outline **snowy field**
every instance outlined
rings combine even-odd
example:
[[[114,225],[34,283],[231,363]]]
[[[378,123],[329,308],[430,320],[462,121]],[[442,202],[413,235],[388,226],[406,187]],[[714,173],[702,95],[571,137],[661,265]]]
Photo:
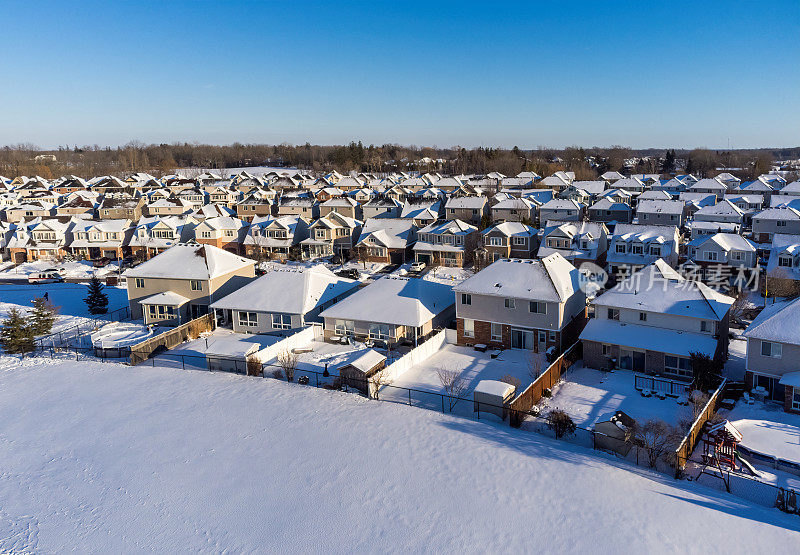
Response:
[[[687,408],[677,404],[674,398],[668,397],[664,400],[653,397],[643,397],[634,387],[634,374],[628,371],[605,372],[583,367],[576,367],[569,371],[562,382],[553,389],[553,396],[549,399],[544,398],[540,404],[543,413],[555,408],[563,409],[570,415],[577,426],[588,429],[597,422],[606,420],[618,410],[622,410],[636,420],[643,423],[649,419],[661,419],[672,424],[677,424],[681,416],[688,412]]]
[[[678,482],[540,435],[346,394],[270,380],[223,374],[84,362],[80,363],[0,357],[0,452],[4,474],[0,484],[0,552],[311,552],[315,553],[390,552],[703,553],[792,552],[800,541],[800,519],[690,482]]]
[[[471,398],[472,392],[480,380],[498,380],[507,374],[518,378],[522,384],[518,394],[533,381],[530,374],[531,361],[530,357],[539,355],[525,351],[513,349],[503,350],[496,359],[491,358],[489,351],[482,353],[471,348],[445,344],[442,349],[425,361],[413,367],[391,384],[395,386],[444,393],[444,389],[438,377],[438,369],[458,371],[468,384],[462,397]],[[546,369],[547,365],[542,355],[542,369]]]

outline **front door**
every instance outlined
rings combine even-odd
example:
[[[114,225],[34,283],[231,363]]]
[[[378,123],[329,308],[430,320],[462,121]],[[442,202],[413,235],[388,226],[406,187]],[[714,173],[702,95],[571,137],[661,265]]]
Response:
[[[546,345],[547,337],[547,332],[543,330],[539,330],[537,333],[537,350],[541,353],[547,351],[547,343]]]

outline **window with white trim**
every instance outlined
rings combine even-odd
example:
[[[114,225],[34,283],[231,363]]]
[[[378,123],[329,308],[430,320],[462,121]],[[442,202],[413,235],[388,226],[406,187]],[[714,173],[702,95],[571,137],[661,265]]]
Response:
[[[800,409],[800,387],[793,388],[792,405],[791,404],[792,410],[799,411]]]
[[[492,323],[491,326],[491,341],[502,341],[502,324]]]
[[[670,355],[665,355],[664,364],[664,372],[683,377],[691,377],[693,374],[691,367],[690,360],[687,358]]]
[[[610,307],[607,311],[607,318],[610,320],[614,320],[618,321],[620,317],[619,309],[611,308]]]
[[[505,300],[504,298],[504,304],[505,308],[511,309],[515,309],[515,299],[510,298],[506,298]]]
[[[463,333],[464,337],[474,337],[474,320],[470,319],[463,319]]]
[[[500,237],[490,237],[490,246],[502,246],[502,238]]]
[[[286,313],[272,313],[271,317],[273,329],[292,329],[291,315]]]
[[[529,312],[539,314],[546,314],[547,310],[546,309],[546,303],[538,301],[529,301]]]
[[[202,291],[202,281],[198,280],[191,280],[190,283],[190,287],[192,291]]]
[[[471,305],[471,294],[462,293],[461,296],[461,304],[464,305]]]
[[[369,337],[373,339],[384,340],[390,340],[393,336],[393,326],[388,324],[370,324],[369,329]]]
[[[239,324],[240,326],[251,327],[257,326],[257,312],[238,311]]]
[[[761,341],[761,355],[772,358],[782,358],[782,345],[779,343],[770,342],[766,341]]]
[[[615,248],[616,253],[619,254],[625,254],[626,252],[626,245],[624,244],[620,244],[618,243]]]
[[[144,278],[135,278],[135,287],[138,288],[144,288],[145,286],[145,282]]]
[[[341,335],[346,336],[353,335],[354,331],[354,322],[349,320],[336,320],[334,328],[337,335]]]
[[[527,238],[525,237],[513,237],[513,244],[516,246],[525,246],[527,243]]]

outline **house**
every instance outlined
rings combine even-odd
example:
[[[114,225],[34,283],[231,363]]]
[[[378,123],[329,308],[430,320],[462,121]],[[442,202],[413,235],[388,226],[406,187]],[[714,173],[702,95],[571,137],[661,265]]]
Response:
[[[309,237],[300,242],[306,257],[313,258],[324,257],[336,255],[347,257],[358,240],[362,226],[362,222],[358,220],[344,216],[336,212],[331,212],[328,216],[318,219],[309,225]]]
[[[365,220],[384,217],[389,218],[396,218],[400,216],[403,205],[398,201],[389,197],[378,196],[368,201],[362,205],[362,212]]]
[[[789,183],[784,186],[778,191],[776,192],[776,196],[785,196],[796,197],[800,196],[800,180],[796,180],[796,181]]]
[[[674,226],[653,226],[633,224],[618,224],[615,229],[608,251],[607,261],[614,276],[627,275],[661,259],[671,267],[675,267],[678,262],[680,243],[680,235],[678,229]]]
[[[556,198],[574,200],[580,203],[588,205],[592,200],[592,196],[586,191],[577,187],[573,183],[558,193]]]
[[[463,267],[472,261],[472,255],[477,245],[479,236],[478,228],[463,221],[457,220],[444,220],[433,223],[419,230],[417,236],[417,241],[413,248],[415,261],[424,262],[428,265],[436,265],[452,267]]]
[[[94,218],[97,213],[100,203],[96,195],[91,194],[89,191],[79,191],[80,194],[72,193],[56,210],[56,217],[76,217],[89,219]]]
[[[559,254],[552,254],[540,260],[501,259],[454,287],[456,302],[457,334],[458,343],[464,345],[482,344],[493,347],[523,349],[542,353],[552,348],[561,351],[575,341],[586,320],[586,293],[581,289],[579,271]]]
[[[767,294],[772,294],[776,291],[786,296],[791,296],[796,292],[800,292],[800,235],[785,234],[775,233],[773,238],[766,267],[767,283]]]
[[[644,200],[673,200],[673,195],[665,189],[649,189],[643,192],[636,197],[637,202]]]
[[[680,200],[663,201],[645,200],[638,203],[636,214],[639,224],[644,225],[666,225],[682,227],[685,221],[686,215],[686,204]]]
[[[280,260],[287,260],[293,248],[300,249],[299,244],[308,237],[309,222],[300,216],[282,216],[278,217],[268,216],[261,217],[256,216],[249,225],[247,234],[243,243],[244,255],[258,260],[265,255]]]
[[[560,199],[553,199],[539,206],[539,222],[556,221],[579,221],[583,219],[586,207],[585,205],[574,200]]]
[[[496,223],[509,222],[523,222],[532,223],[537,220],[537,205],[532,201],[525,198],[516,198],[512,197],[498,202],[490,208],[491,216],[492,221]]]
[[[716,233],[729,233],[740,234],[741,226],[737,224],[716,222],[693,221],[689,223],[690,238],[694,239],[702,235],[712,235]]]
[[[15,223],[36,218],[50,218],[56,215],[57,208],[55,204],[43,201],[32,201],[30,202],[21,202],[5,208],[5,221]]]
[[[602,195],[602,193],[610,187],[607,181],[600,179],[602,180],[591,180],[585,181],[581,180],[572,182],[571,186],[588,194],[593,199],[597,198]]]
[[[638,177],[632,176],[630,177],[621,179],[614,182],[614,188],[620,189],[628,191],[632,193],[641,193],[647,188],[643,180]]]
[[[299,216],[311,221],[319,218],[319,204],[314,198],[306,197],[282,197],[277,210],[278,216]]]
[[[121,219],[93,221],[74,219],[70,228],[72,239],[69,245],[70,252],[79,259],[96,260],[101,258],[118,259],[122,258],[133,233],[130,221]]]
[[[205,190],[195,187],[187,187],[176,192],[175,196],[191,205],[193,211],[196,211],[209,202],[209,198],[208,194]]]
[[[563,172],[556,172],[556,173],[543,179],[539,182],[539,186],[547,189],[551,189],[557,193],[563,190],[570,185],[573,179],[571,179]]]
[[[767,391],[767,399],[782,404],[785,411],[800,414],[800,371],[797,364],[800,359],[800,331],[797,326],[800,321],[800,298],[778,302],[766,306],[747,328],[744,333],[747,342],[745,376],[745,385],[749,388],[762,387]]]
[[[8,250],[14,263],[39,260],[55,260],[62,259],[67,253],[66,248],[68,244],[67,233],[71,223],[52,218],[36,218],[30,221],[18,223],[8,243]]]
[[[247,222],[231,216],[220,216],[218,217],[208,218],[197,224],[194,229],[195,235],[194,239],[197,243],[212,245],[239,255],[243,251],[242,246],[245,238],[247,234],[248,226]]]
[[[776,188],[769,184],[761,180],[756,180],[751,182],[743,182],[740,186],[737,192],[741,194],[752,194],[761,195],[764,199],[765,205],[769,204],[773,195],[776,194]]]
[[[503,222],[486,229],[482,233],[482,248],[485,252],[487,262],[492,262],[504,258],[530,259],[534,257],[538,246],[538,230],[531,226],[517,222]]]
[[[594,318],[589,321],[581,334],[585,366],[598,369],[618,368],[661,375],[679,379],[692,380],[693,374],[690,363],[690,353],[697,352],[717,358],[727,356],[729,311],[734,299],[719,293],[700,282],[686,279],[662,260],[657,260],[600,295],[593,302]]]
[[[594,222],[615,223],[630,223],[633,218],[633,210],[629,204],[625,202],[618,202],[607,196],[600,199],[588,208],[588,216],[589,220]]]
[[[268,217],[272,215],[274,203],[270,194],[260,189],[256,189],[249,192],[245,198],[236,204],[236,217],[249,223],[256,217]]]
[[[717,178],[704,178],[706,179],[701,179],[689,187],[688,191],[692,192],[714,194],[719,201],[722,197],[731,190],[727,185]]]
[[[208,313],[210,304],[248,283],[255,277],[255,262],[211,245],[185,244],[176,244],[162,253],[135,267],[124,271],[132,319],[144,318],[145,325],[153,323],[168,325],[180,324]]]
[[[453,289],[447,285],[418,278],[403,278],[387,276],[375,281],[320,313],[324,321],[324,336],[326,340],[337,340],[344,337],[383,344],[392,347],[400,343],[408,343],[415,345],[437,331],[449,325],[455,316]]]
[[[445,217],[449,220],[460,220],[475,225],[480,225],[481,221],[484,216],[488,216],[489,210],[488,199],[483,196],[462,196],[449,198],[445,204]]]
[[[186,215],[192,212],[193,208],[191,203],[180,198],[159,198],[150,202],[144,206],[144,211],[147,216],[177,216]]]
[[[177,216],[151,217],[143,217],[138,221],[128,242],[129,249],[134,257],[141,260],[146,260],[162,252],[176,244],[188,241],[194,237],[194,224],[183,217]]]
[[[319,209],[320,217],[324,217],[334,211],[344,216],[354,219],[361,219],[362,209],[360,204],[353,198],[346,196],[341,196],[337,197],[333,197],[321,203]]]
[[[396,264],[400,264],[409,259],[412,253],[411,248],[417,238],[417,228],[412,220],[399,218],[373,218],[365,221],[355,247],[359,259],[363,262],[380,262]]]
[[[713,235],[701,235],[687,244],[687,256],[702,272],[703,277],[708,280],[714,280],[716,285],[726,285],[737,279],[744,279],[748,281],[753,271],[758,272],[758,259],[756,246],[752,241],[738,234],[724,233],[717,233]]]
[[[319,314],[325,309],[335,304],[357,290],[359,286],[359,281],[339,277],[321,264],[308,268],[273,269],[262,276],[214,302],[210,306],[217,316],[217,320],[231,326],[234,332],[259,334],[300,328],[312,322],[321,321]]]
[[[414,225],[420,228],[424,227],[433,223],[440,219],[441,209],[441,201],[432,201],[425,199],[414,199],[403,203],[399,217],[413,221]]]
[[[573,263],[576,267],[585,262],[591,262],[604,267],[608,243],[608,231],[604,224],[599,222],[553,220],[547,222],[544,228],[539,233],[539,247],[537,257],[543,258],[556,253]]]
[[[105,193],[99,207],[100,218],[105,220],[110,219],[121,219],[134,221],[138,221],[142,215],[142,211],[146,201],[146,197],[135,197],[126,193]]]
[[[190,214],[190,217],[198,223],[207,219],[219,217],[236,217],[236,210],[227,207],[222,205],[214,204],[208,204],[202,206]]]
[[[777,233],[795,235],[800,234],[800,210],[790,207],[782,207],[778,208],[769,208],[752,216],[752,236],[754,241],[758,243],[771,243],[773,235]]]
[[[744,221],[744,212],[735,204],[732,201],[723,199],[715,205],[707,206],[701,208],[695,213],[693,217],[695,221],[719,222],[724,223],[732,223],[741,225]]]

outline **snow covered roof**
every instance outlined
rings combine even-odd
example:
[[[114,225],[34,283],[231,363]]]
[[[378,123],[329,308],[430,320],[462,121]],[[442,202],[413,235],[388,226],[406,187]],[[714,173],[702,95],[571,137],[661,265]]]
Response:
[[[560,199],[554,198],[543,204],[540,208],[543,210],[549,210],[572,209],[579,210],[585,206],[581,203],[571,199]]]
[[[487,198],[482,196],[463,196],[451,198],[446,202],[445,207],[448,209],[482,209],[487,202]]]
[[[536,228],[519,222],[504,222],[485,229],[482,233],[485,235],[493,231],[498,231],[506,236],[533,236],[537,235],[538,231]]]
[[[637,207],[637,213],[652,213],[683,214],[685,207],[685,203],[680,200],[642,200]]]
[[[366,349],[358,357],[351,361],[348,365],[357,369],[364,373],[368,372],[375,367],[386,360],[387,357],[373,349]]]
[[[458,219],[434,222],[419,230],[419,233],[424,233],[439,234],[448,233],[456,235],[467,235],[477,230],[478,228],[463,221]]]
[[[603,192],[607,188],[608,184],[605,180],[594,180],[590,181],[573,181],[572,186],[585,191],[591,195],[597,195]]]
[[[388,248],[405,248],[414,240],[414,224],[412,220],[400,218],[371,218],[366,220],[358,240],[357,245],[365,243],[369,239],[378,243]]]
[[[714,205],[704,206],[694,214],[696,219],[699,216],[741,216],[745,213],[738,207],[729,200],[723,200]]]
[[[530,210],[535,207],[535,204],[531,201],[525,198],[507,198],[509,199],[502,200],[493,206],[492,209],[507,209]]]
[[[177,306],[181,306],[189,302],[190,299],[171,291],[166,291],[148,297],[139,301],[140,304],[151,305]]]
[[[496,380],[485,380],[480,380],[474,390],[474,392],[496,397],[504,399],[515,391],[515,386],[508,383]]]
[[[158,255],[134,268],[129,269],[124,272],[125,277],[188,279],[206,280],[254,266],[255,261],[238,256],[212,245],[182,244],[175,245]]]
[[[717,340],[710,335],[622,322],[606,319],[593,318],[589,320],[586,326],[580,335],[580,340],[585,340],[620,345],[626,347],[656,351],[681,356],[688,356],[692,352],[700,352],[713,357],[717,346]]]
[[[795,388],[800,388],[800,371],[795,371],[784,374],[779,381],[779,384],[782,385]]]
[[[722,320],[735,299],[716,292],[701,282],[687,279],[673,269],[664,260],[659,259],[600,295],[594,302],[598,305],[625,308],[651,312],[677,315],[703,319]]]
[[[580,289],[578,270],[560,254],[555,253],[540,259],[500,259],[453,288],[454,292],[544,301],[563,302]]]
[[[675,226],[642,225],[636,224],[617,224],[614,230],[613,240],[632,241],[638,240],[644,242],[649,242],[656,239],[661,238],[666,241],[675,241],[678,231]]]
[[[455,299],[452,288],[448,285],[416,278],[400,278],[387,276],[379,279],[366,287],[359,290],[321,313],[322,318],[330,318],[418,327],[454,305]]]
[[[800,345],[800,298],[783,301],[766,306],[747,328],[743,335],[750,338],[796,345]]]
[[[781,207],[779,208],[769,208],[754,215],[753,220],[796,220],[800,219],[800,211],[790,207]]]
[[[296,314],[304,314],[318,307],[358,286],[358,281],[339,277],[322,265],[317,265],[307,269],[276,269],[271,271],[210,305],[213,308]]]

